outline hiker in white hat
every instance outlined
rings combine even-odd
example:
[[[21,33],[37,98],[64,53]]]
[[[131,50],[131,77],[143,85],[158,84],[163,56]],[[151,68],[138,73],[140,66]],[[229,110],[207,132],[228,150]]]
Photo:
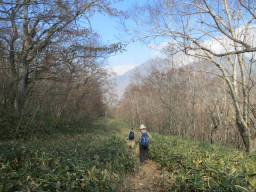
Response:
[[[146,126],[143,124],[141,124],[139,128],[140,130],[139,134],[138,132],[138,137],[136,137],[140,140],[138,140],[140,152],[140,161],[141,163],[145,163],[146,160],[148,160],[149,145],[152,138],[152,137],[146,129]]]
[[[146,129],[146,126],[143,124],[140,125],[140,130],[145,129]]]

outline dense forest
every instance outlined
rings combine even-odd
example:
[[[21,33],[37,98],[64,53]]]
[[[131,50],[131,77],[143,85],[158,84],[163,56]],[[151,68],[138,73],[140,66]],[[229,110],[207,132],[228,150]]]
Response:
[[[104,59],[107,55],[121,50],[121,44],[102,45],[96,33],[93,32],[89,24],[89,16],[95,13],[96,11],[115,16],[119,14],[116,9],[112,9],[107,1],[32,1],[1,1],[1,63],[0,74],[1,82],[0,101],[1,127],[0,134],[2,138],[12,138],[27,137],[34,133],[46,132],[51,132],[66,124],[93,119],[103,115],[106,107],[103,101],[103,97],[106,92],[109,75],[103,68]]]
[[[135,2],[130,10],[122,10],[117,4],[125,0],[0,0],[0,148],[0,192],[11,191],[196,191],[256,191],[256,185],[256,66],[256,46],[254,38],[256,33],[256,0],[220,0],[216,1],[198,0],[154,0]],[[91,22],[97,13],[119,20],[123,31],[133,35],[129,42],[142,41],[146,42],[158,38],[164,41],[165,46],[161,47],[162,58],[150,60],[152,67],[147,73],[136,73],[131,77],[132,81],[122,96],[118,97],[114,90],[113,74],[104,67],[109,56],[123,52],[128,43],[123,41],[111,42],[107,44],[101,40],[100,35],[94,31]],[[136,135],[140,124],[145,124],[152,137],[149,149],[149,162],[145,165],[138,164],[137,149],[130,150],[126,144],[126,138],[130,128],[135,127]]]

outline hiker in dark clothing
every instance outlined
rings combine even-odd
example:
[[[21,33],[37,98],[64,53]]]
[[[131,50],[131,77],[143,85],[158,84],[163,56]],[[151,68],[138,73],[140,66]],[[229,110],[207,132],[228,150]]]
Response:
[[[152,138],[153,137],[149,134],[150,133],[146,131],[146,126],[142,124],[140,126],[140,131],[137,138],[138,138],[139,145],[140,157],[140,161],[141,163],[145,163],[146,160],[148,160],[149,145],[150,141]]]
[[[127,138],[128,140],[128,144],[129,148],[133,149],[135,145],[135,133],[133,128],[131,128],[130,132],[128,134],[128,138]]]

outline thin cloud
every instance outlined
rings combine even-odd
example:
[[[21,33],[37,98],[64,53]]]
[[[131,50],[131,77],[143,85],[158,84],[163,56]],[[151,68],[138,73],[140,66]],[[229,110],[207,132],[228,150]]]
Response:
[[[123,65],[118,65],[108,66],[107,69],[109,72],[113,72],[117,75],[121,75],[132,69],[136,67],[138,65],[130,64],[125,64],[127,65],[121,64]]]

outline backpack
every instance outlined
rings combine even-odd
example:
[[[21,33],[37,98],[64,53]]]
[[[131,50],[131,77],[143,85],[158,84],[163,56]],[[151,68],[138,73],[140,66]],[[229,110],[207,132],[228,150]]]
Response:
[[[148,147],[150,143],[149,137],[147,133],[142,133],[141,140],[141,146],[144,148],[148,148]]]
[[[129,140],[133,140],[134,138],[134,132],[132,131],[130,131],[128,138]]]

